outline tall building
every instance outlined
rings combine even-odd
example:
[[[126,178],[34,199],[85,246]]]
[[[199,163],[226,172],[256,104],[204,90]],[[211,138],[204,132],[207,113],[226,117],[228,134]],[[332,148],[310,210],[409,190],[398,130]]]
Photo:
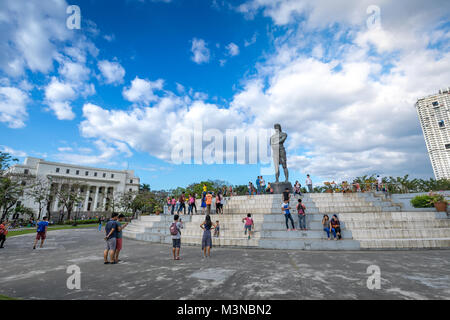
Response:
[[[60,192],[62,188],[76,188],[80,199],[74,210],[83,215],[90,216],[111,210],[112,202],[115,201],[115,196],[131,191],[139,191],[140,179],[134,175],[134,171],[130,170],[116,170],[88,167],[69,164],[45,161],[44,159],[29,157],[21,164],[16,164],[12,166],[7,170],[6,174],[20,181],[25,186],[32,185],[38,181],[48,183],[51,200],[48,204],[47,208],[41,212],[44,217],[48,211],[53,217],[53,213],[58,213],[63,209],[63,205],[56,195]],[[33,200],[31,196],[25,193],[19,203],[27,208],[32,208],[37,215],[39,208],[37,203]]]
[[[423,132],[430,159],[436,179],[450,179],[450,86],[448,89],[440,90],[438,94],[428,96],[418,100],[415,104]]]

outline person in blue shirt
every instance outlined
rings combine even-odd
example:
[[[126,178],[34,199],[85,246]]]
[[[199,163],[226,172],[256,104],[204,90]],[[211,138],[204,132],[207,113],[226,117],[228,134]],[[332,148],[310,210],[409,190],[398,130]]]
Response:
[[[282,212],[283,212],[285,216],[285,220],[287,231],[291,231],[291,230],[295,231],[295,227],[293,219],[290,212],[289,200],[287,199],[285,199],[283,204],[282,205]],[[289,220],[291,221],[292,229],[289,229],[288,219]]]
[[[48,222],[48,217],[44,217],[43,219],[44,220],[37,223],[37,233],[33,247],[33,249],[36,249],[36,245],[39,240],[41,240],[40,248],[42,248],[45,240],[46,238],[46,234],[49,223]]]

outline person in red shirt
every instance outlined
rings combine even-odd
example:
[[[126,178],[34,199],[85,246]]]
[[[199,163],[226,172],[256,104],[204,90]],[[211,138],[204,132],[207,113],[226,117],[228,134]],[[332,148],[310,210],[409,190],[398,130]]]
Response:
[[[6,240],[6,236],[8,233],[8,225],[7,225],[2,222],[0,225],[0,248],[4,248],[4,243]]]
[[[211,209],[212,199],[213,197],[210,191],[207,195],[206,193],[206,201],[207,211],[207,215],[210,215],[211,213]]]

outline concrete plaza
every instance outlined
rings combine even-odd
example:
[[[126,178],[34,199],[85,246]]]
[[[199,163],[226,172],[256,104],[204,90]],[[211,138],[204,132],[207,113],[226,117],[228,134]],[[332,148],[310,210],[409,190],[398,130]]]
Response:
[[[73,229],[49,232],[44,249],[32,250],[33,234],[8,238],[4,249],[0,249],[0,294],[25,299],[263,299],[450,299],[450,250],[370,251],[338,251],[328,252],[251,249],[212,248],[212,258],[204,260],[199,246],[182,246],[182,261],[171,260],[171,246],[124,239],[124,248],[121,257],[123,261],[116,265],[103,265],[104,233],[93,229]],[[377,265],[381,271],[381,289],[367,289],[367,268],[371,265]],[[66,283],[70,275],[66,272],[69,265],[77,265],[81,270],[81,289],[68,289]]]

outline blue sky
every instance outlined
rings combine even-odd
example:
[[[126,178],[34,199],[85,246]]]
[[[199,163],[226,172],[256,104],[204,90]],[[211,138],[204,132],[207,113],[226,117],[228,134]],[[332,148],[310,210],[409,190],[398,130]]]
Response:
[[[416,100],[450,85],[449,24],[446,2],[434,1],[434,6],[426,6],[419,1],[408,1],[409,11],[403,9],[401,2],[393,4],[386,1],[348,1],[340,6],[332,1],[275,0],[221,1],[194,0],[150,1],[77,1],[47,0],[41,4],[6,0],[0,5],[2,38],[0,63],[0,148],[19,157],[36,156],[49,160],[120,169],[133,168],[143,181],[155,189],[176,187],[207,179],[220,179],[235,184],[245,184],[261,173],[261,164],[200,164],[174,164],[171,157],[173,150],[185,144],[193,126],[201,122],[205,130],[231,131],[237,135],[243,135],[253,130],[269,129],[278,121],[289,135],[286,144],[291,181],[304,181],[306,173],[311,173],[315,182],[346,179],[365,174],[433,176],[414,106]],[[81,11],[81,29],[67,29],[68,5],[78,5]],[[367,9],[373,3],[381,9],[378,26],[369,26]],[[268,182],[274,177],[264,174]]]

